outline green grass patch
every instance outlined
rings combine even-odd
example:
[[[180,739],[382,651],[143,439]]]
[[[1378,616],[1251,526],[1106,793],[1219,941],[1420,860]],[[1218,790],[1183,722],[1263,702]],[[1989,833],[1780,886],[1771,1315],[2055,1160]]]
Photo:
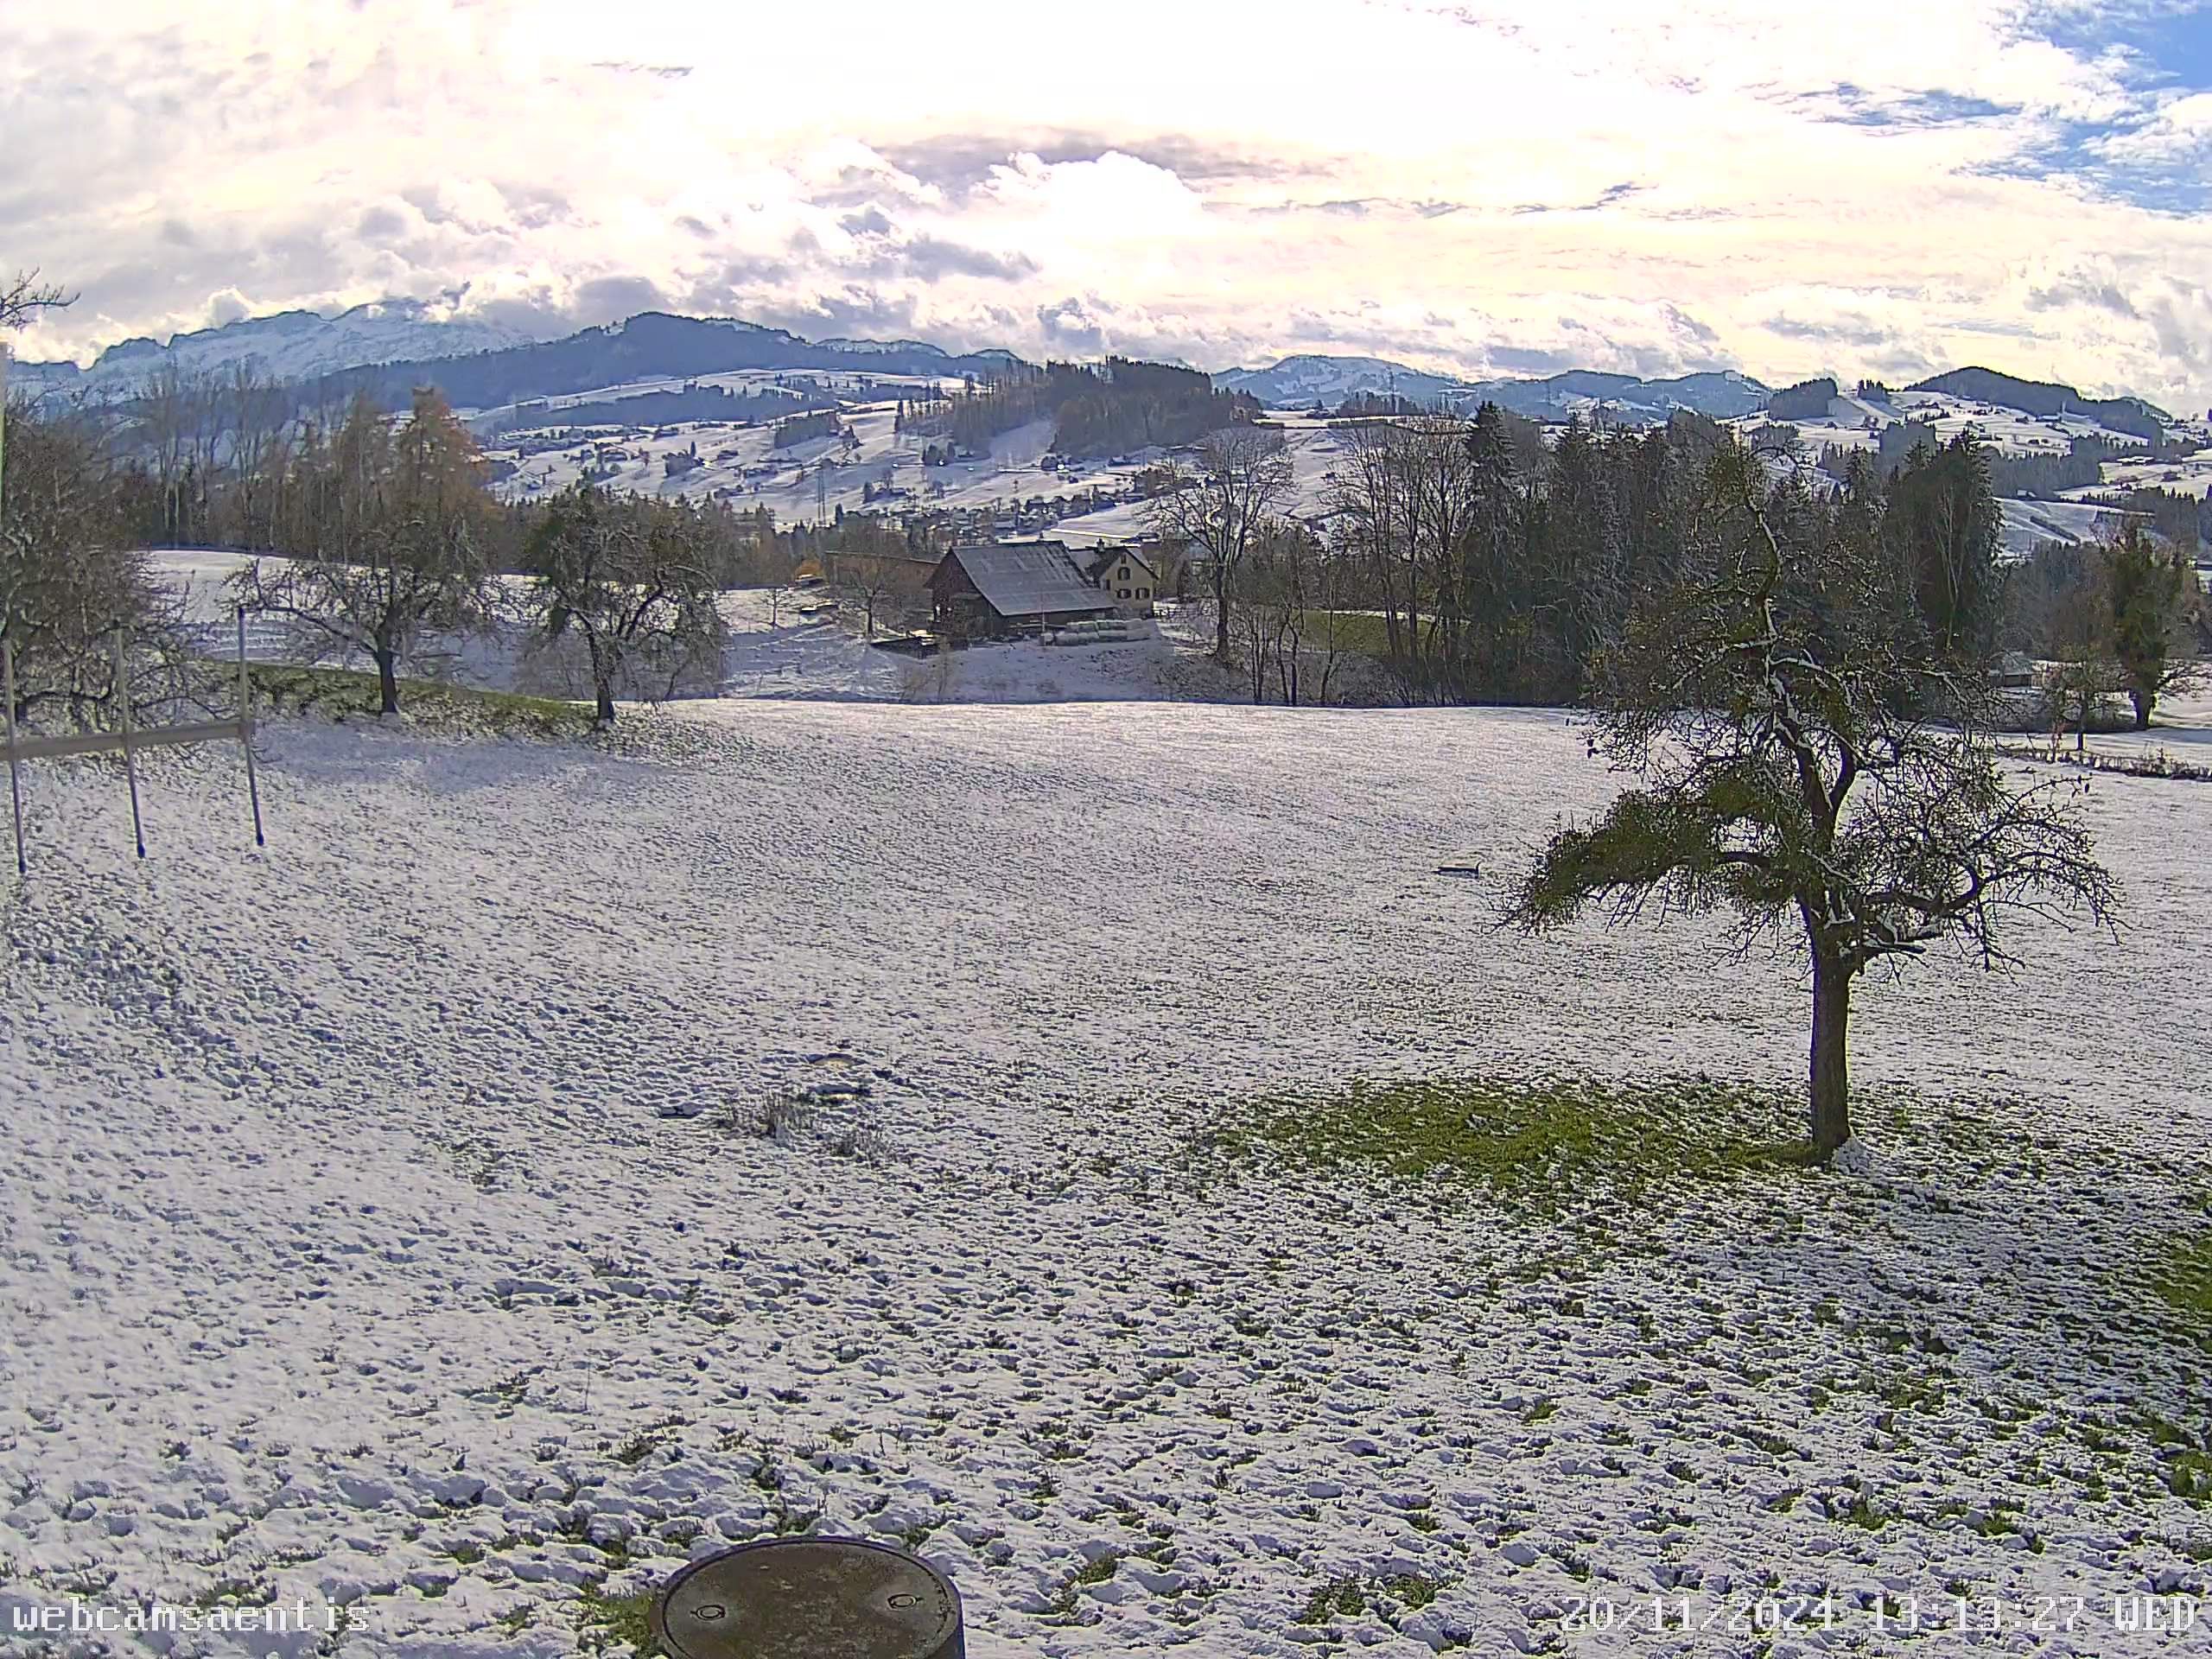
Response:
[[[1124,1554],[1118,1550],[1109,1550],[1074,1571],[1070,1576],[1069,1582],[1077,1586],[1085,1586],[1104,1583],[1115,1576]]]
[[[583,704],[511,693],[476,690],[439,682],[403,678],[398,683],[402,714],[423,728],[473,734],[542,738],[570,738],[586,735],[593,729],[592,711]],[[247,668],[259,709],[342,720],[376,717],[381,702],[378,677],[372,671],[256,663]]]
[[[2184,1240],[2174,1246],[2163,1263],[2153,1273],[2153,1282],[2161,1297],[2179,1313],[2212,1326],[2212,1231]]]
[[[1436,1599],[1440,1587],[1434,1581],[1418,1575],[1398,1575],[1382,1580],[1382,1589],[1408,1609],[1417,1611],[1430,1605]]]
[[[1213,1142],[1231,1155],[1315,1174],[1351,1170],[1412,1180],[1442,1178],[1479,1183],[1507,1197],[1552,1208],[1586,1195],[1637,1195],[1681,1181],[1810,1166],[1810,1143],[1786,1138],[1777,1103],[1747,1091],[1715,1085],[1619,1087],[1585,1081],[1516,1082],[1448,1078],[1432,1081],[1355,1081],[1332,1092],[1266,1097],[1235,1113]]]
[[[1367,1602],[1359,1580],[1355,1576],[1338,1578],[1315,1588],[1295,1622],[1308,1626],[1325,1624],[1338,1617],[1356,1617],[1363,1611]]]
[[[594,1588],[587,1588],[578,1600],[578,1618],[581,1644],[588,1651],[599,1652],[616,1644],[626,1645],[640,1659],[649,1659],[661,1652],[652,1637],[649,1616],[655,1595],[651,1589],[620,1597],[607,1597]]]
[[[2167,1488],[2173,1495],[2197,1503],[2212,1503],[2212,1455],[2192,1450],[2183,1452],[2170,1464],[2167,1470]]]

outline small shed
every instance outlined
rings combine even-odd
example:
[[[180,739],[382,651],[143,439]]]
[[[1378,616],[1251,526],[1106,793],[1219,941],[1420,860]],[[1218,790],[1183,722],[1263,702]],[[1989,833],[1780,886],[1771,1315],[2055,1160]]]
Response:
[[[1039,634],[1064,623],[1113,614],[1115,604],[1110,595],[1089,584],[1064,545],[1058,543],[1027,542],[957,546],[942,558],[929,579],[938,629],[955,639],[1001,638],[1027,632]]]

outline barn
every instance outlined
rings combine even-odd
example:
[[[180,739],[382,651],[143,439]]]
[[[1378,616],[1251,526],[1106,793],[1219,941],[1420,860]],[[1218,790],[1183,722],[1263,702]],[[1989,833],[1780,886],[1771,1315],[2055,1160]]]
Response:
[[[1115,614],[1113,595],[1090,585],[1064,544],[1050,542],[1026,542],[961,546],[946,554],[929,577],[938,632],[955,639],[1002,638],[1026,633],[1039,634],[1062,624]]]

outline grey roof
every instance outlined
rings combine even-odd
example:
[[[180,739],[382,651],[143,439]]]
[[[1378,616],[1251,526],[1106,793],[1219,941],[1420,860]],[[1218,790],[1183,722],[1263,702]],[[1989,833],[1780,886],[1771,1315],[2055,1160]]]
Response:
[[[955,548],[951,554],[987,601],[1003,617],[1039,616],[1109,608],[1105,595],[1085,582],[1062,543],[1038,542],[970,545]]]

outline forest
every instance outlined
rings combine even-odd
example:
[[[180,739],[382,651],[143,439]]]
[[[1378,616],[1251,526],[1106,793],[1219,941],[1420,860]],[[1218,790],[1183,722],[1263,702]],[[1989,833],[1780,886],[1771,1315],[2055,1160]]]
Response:
[[[1215,617],[1217,653],[1241,664],[1255,700],[1327,701],[1344,684],[1347,652],[1380,664],[1389,696],[1402,702],[1578,704],[1592,695],[1599,663],[1640,599],[1669,586],[1713,506],[1708,482],[1717,460],[1745,448],[1738,435],[1707,417],[1681,412],[1665,427],[1635,430],[1569,423],[1550,444],[1505,412],[1487,404],[1471,421],[1431,415],[1355,423],[1319,516],[1297,515],[1287,461],[1264,429],[1202,446],[1197,467],[1147,505],[1152,525],[1166,542],[1188,549]],[[1902,648],[1986,665],[2010,650],[2075,662],[2090,704],[2124,694],[2138,723],[2194,662],[2205,624],[2203,601],[2184,554],[2136,531],[2101,547],[2049,550],[2024,564],[2003,562],[1994,456],[1964,434],[1940,444],[1924,436],[1891,467],[1865,450],[1845,456],[1836,480],[1790,457],[1787,443],[1764,457],[1773,474],[1765,508],[1791,543],[1840,563],[1875,561],[1898,571],[1910,609],[1897,620]]]
[[[1149,447],[1172,447],[1193,442],[1208,432],[1257,419],[1260,405],[1248,395],[1217,392],[1209,377],[1198,371],[1110,357],[1100,366],[1052,362],[1040,370],[1012,373],[950,398],[902,404],[897,423],[899,431],[950,440],[956,454],[986,454],[994,437],[1033,422],[1049,419],[1054,423],[1053,449],[1071,457],[1104,458]]]

